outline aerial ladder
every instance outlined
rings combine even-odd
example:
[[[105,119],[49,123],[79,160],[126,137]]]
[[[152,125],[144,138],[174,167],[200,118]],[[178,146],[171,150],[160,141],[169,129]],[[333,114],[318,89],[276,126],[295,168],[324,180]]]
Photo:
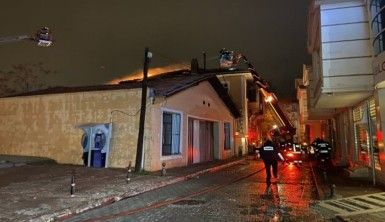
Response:
[[[262,78],[245,56],[239,53],[235,53],[225,49],[220,50],[220,67],[225,69],[234,70],[236,66],[242,64],[246,64],[248,71],[252,74],[253,78],[255,84],[259,87],[265,101],[272,110],[280,123],[280,127],[278,127],[279,136],[286,141],[293,142],[293,138],[295,134],[296,130],[285,113],[284,113],[279,104],[277,98],[273,92],[271,92],[269,84],[264,80]],[[274,128],[271,133],[278,132]]]
[[[12,36],[0,37],[0,45],[9,43],[18,42],[26,40],[36,42],[37,46],[42,47],[49,47],[53,45],[53,41],[52,34],[49,28],[47,27],[41,27],[35,34],[31,35],[22,35]]]

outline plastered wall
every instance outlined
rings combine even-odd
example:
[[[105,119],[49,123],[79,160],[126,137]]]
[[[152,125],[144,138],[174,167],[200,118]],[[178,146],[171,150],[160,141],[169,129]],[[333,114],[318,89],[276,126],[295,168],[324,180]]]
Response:
[[[118,90],[83,92],[6,98],[0,99],[0,142],[0,154],[21,155],[47,157],[55,160],[60,163],[73,164],[82,164],[82,148],[80,143],[83,131],[76,126],[89,123],[107,123],[112,121],[113,127],[110,150],[109,167],[127,167],[129,161],[135,162],[135,156],[139,121],[140,97],[141,93],[140,89],[131,89],[129,90]]]
[[[114,90],[30,96],[6,98],[0,99],[0,142],[0,154],[21,155],[44,157],[50,158],[64,164],[82,164],[82,153],[81,138],[84,132],[76,126],[93,123],[107,123],[112,122],[112,132],[109,161],[108,167],[121,168],[127,167],[130,161],[134,167],[135,163],[139,123],[141,89]],[[219,152],[218,156],[222,159],[228,158],[234,155],[234,149],[227,150],[223,149],[224,136],[223,121],[230,122],[232,131],[234,120],[228,109],[208,82],[204,82],[167,98],[158,97],[153,104],[149,99],[147,104],[144,139],[144,170],[153,171],[161,169],[161,163],[167,161],[167,167],[187,166],[187,149],[188,145],[187,136],[187,124],[189,116],[200,119],[216,122],[219,129],[218,142]],[[181,155],[176,158],[162,158],[161,153],[161,117],[163,109],[174,110],[182,113],[182,140]]]
[[[186,166],[188,161],[188,157],[187,153],[188,149],[188,116],[200,119],[207,120],[219,123],[219,155],[220,159],[225,159],[234,155],[234,148],[228,150],[224,150],[224,135],[223,122],[226,121],[231,123],[231,129],[234,129],[233,124],[234,120],[230,112],[208,82],[203,82],[198,85],[167,98],[158,98],[156,99],[151,113],[153,122],[153,126],[146,139],[147,143],[147,147],[145,156],[145,165],[148,170],[160,170],[162,162],[166,162],[167,167],[171,167]],[[161,117],[163,109],[174,111],[181,112],[182,116],[182,139],[181,155],[173,157],[162,157],[161,152],[161,146],[162,140],[161,135]]]

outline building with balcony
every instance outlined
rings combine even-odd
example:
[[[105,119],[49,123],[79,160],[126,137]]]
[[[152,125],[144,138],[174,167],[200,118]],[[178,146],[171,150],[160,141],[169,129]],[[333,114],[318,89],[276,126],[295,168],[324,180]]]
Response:
[[[313,66],[313,74],[310,81],[310,86],[312,89],[312,106],[319,108],[329,108],[333,109],[352,106],[371,95],[373,88],[372,56],[368,24],[369,22],[365,5],[363,1],[314,1],[309,10],[308,49],[312,56]]]
[[[308,23],[308,39],[307,44],[309,52],[312,56],[312,69],[309,73],[309,82],[307,89],[309,119],[328,120],[327,137],[334,147],[334,156],[338,163],[353,167],[362,166],[367,168],[369,173],[376,174],[376,178],[385,182],[384,165],[383,161],[384,149],[382,131],[385,126],[384,122],[385,116],[385,73],[384,32],[385,25],[383,25],[385,12],[385,1],[379,0],[368,1],[362,0],[320,0],[312,1],[309,8]]]
[[[327,130],[327,120],[320,118],[314,118],[314,109],[309,110],[309,85],[310,81],[309,79],[312,71],[311,66],[303,65],[303,74],[302,72],[303,79],[295,79],[295,86],[297,91],[298,109],[298,122],[297,133],[298,141],[300,142],[309,144],[317,138],[325,138]],[[313,119],[308,115],[313,113]],[[318,116],[322,116],[319,113]]]

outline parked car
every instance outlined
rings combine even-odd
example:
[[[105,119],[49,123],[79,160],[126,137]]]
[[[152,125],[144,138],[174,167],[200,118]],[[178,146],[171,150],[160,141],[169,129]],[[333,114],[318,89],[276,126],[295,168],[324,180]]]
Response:
[[[302,149],[300,144],[296,143],[291,144],[289,142],[284,150],[284,157],[287,162],[292,163],[302,163],[304,153]]]

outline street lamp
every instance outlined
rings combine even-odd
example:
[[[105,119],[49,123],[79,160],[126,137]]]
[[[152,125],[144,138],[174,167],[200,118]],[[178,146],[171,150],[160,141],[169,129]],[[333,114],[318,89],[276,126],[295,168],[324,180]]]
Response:
[[[5,44],[14,42],[18,42],[24,40],[28,40],[36,42],[38,47],[49,47],[53,45],[52,33],[48,27],[42,27],[33,35],[22,35],[14,36],[0,37],[0,44]]]

